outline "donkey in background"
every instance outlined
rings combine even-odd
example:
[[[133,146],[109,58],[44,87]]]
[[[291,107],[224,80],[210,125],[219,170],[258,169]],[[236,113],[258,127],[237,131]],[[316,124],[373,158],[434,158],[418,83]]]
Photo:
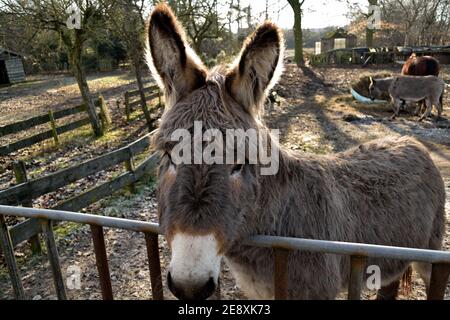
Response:
[[[440,68],[439,61],[435,58],[431,56],[423,56],[417,57],[416,53],[412,53],[410,57],[406,61],[402,68],[401,75],[418,76],[430,76],[430,75],[438,77],[440,72]],[[420,101],[418,104],[419,106],[416,113],[417,115],[422,109],[425,113],[426,106],[425,101]]]
[[[434,76],[425,76],[421,77],[413,76],[397,76],[380,79],[376,79],[370,78],[369,93],[372,100],[379,98],[381,96],[387,91],[389,94],[394,112],[392,119],[394,119],[398,116],[401,106],[407,102],[419,102],[424,101],[426,109],[420,117],[419,122],[430,116],[433,104],[437,108],[438,114],[437,118],[439,119],[443,112],[443,99],[445,87],[445,82],[442,80]],[[422,106],[421,106],[420,102],[414,114],[418,115]]]
[[[232,66],[220,66],[208,71],[187,44],[184,31],[169,8],[164,4],[158,4],[148,20],[148,62],[154,75],[166,96],[166,109],[154,142],[161,156],[159,172],[158,201],[159,221],[172,253],[167,280],[170,289],[179,299],[205,299],[212,295],[217,284],[222,257],[230,267],[238,285],[248,297],[269,299],[274,297],[273,276],[273,249],[242,246],[242,239],[259,234],[433,249],[441,249],[444,230],[445,189],[440,173],[424,147],[412,138],[388,138],[367,143],[343,153],[327,156],[300,154],[295,156],[281,149],[279,160],[279,171],[274,175],[260,175],[261,164],[240,163],[228,164],[176,164],[170,155],[175,145],[170,136],[178,129],[193,130],[195,121],[202,121],[204,129],[215,128],[223,132],[227,129],[253,129],[263,132],[268,130],[262,119],[263,104],[267,93],[281,74],[284,44],[281,30],[271,22],[264,23],[245,42],[239,57]],[[289,256],[289,299],[333,299],[348,282],[350,258],[346,256],[296,251]],[[382,273],[382,287],[379,298],[396,298],[399,281],[411,262],[376,258],[367,263],[380,266]],[[418,268],[427,283],[430,275],[430,265],[422,264]],[[279,148],[273,140],[267,148]]]

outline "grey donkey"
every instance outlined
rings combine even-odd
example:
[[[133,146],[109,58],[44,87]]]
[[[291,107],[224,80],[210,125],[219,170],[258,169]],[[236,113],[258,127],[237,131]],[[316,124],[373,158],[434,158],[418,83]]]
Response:
[[[443,110],[443,98],[445,86],[445,81],[434,76],[396,76],[382,79],[370,79],[369,91],[371,99],[375,99],[382,95],[387,90],[390,96],[392,105],[394,112],[392,119],[395,119],[398,115],[401,107],[407,102],[418,102],[425,101],[426,110],[422,114],[419,119],[420,122],[431,114],[432,106],[434,105],[438,112],[438,118],[441,117]],[[418,115],[421,107],[420,102],[414,114]]]
[[[154,143],[160,155],[158,178],[158,219],[172,253],[167,275],[168,288],[180,299],[206,299],[215,292],[223,259],[230,268],[238,285],[249,298],[274,298],[273,274],[274,254],[272,249],[245,246],[242,241],[252,235],[270,235],[431,249],[441,249],[445,222],[445,189],[440,173],[422,144],[409,137],[392,137],[363,144],[346,152],[325,156],[302,153],[295,155],[281,148],[272,136],[268,148],[279,148],[279,170],[273,175],[262,175],[260,170],[266,163],[239,162],[191,163],[174,161],[173,151],[178,147],[172,135],[180,130],[195,131],[195,121],[201,121],[204,129],[217,129],[219,136],[231,129],[267,131],[262,115],[265,98],[281,73],[284,43],[281,30],[271,22],[263,23],[245,42],[241,52],[234,64],[207,69],[187,43],[184,31],[167,4],[158,4],[149,18],[147,40],[149,65],[156,80],[165,93],[166,107]],[[288,298],[293,299],[333,299],[349,282],[350,257],[341,255],[296,251],[290,254]],[[381,283],[380,298],[396,298],[399,280],[410,265],[409,261],[372,258],[367,263],[381,267]],[[425,264],[418,268],[425,280],[429,282],[430,266]]]

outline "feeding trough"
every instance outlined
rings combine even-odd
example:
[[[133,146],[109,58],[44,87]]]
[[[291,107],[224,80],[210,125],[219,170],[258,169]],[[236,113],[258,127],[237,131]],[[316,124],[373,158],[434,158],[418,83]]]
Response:
[[[369,98],[365,97],[361,95],[352,88],[351,89],[351,93],[354,98],[358,101],[362,103],[369,104],[375,104],[388,102],[385,100],[376,100],[378,99],[373,100]]]
[[[369,90],[370,82],[370,78],[376,79],[385,78],[393,75],[392,74],[386,73],[380,73],[376,74],[365,74],[351,84],[350,91],[353,97],[358,101],[365,104],[376,104],[383,103],[387,102],[390,98],[388,92],[383,92],[383,94],[375,100],[371,100]]]

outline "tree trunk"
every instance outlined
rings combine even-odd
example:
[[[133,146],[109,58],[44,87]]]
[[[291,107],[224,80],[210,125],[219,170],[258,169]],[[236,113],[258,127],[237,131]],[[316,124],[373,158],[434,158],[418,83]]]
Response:
[[[201,55],[201,49],[202,39],[193,39],[192,41],[192,45],[195,52],[199,55]]]
[[[366,28],[366,47],[373,47],[374,34],[374,30],[372,29]]]
[[[370,29],[366,27],[366,47],[371,47],[375,46],[373,44],[375,30],[374,29]],[[371,5],[378,5],[378,0],[368,0],[370,6]]]
[[[140,95],[141,105],[149,130],[150,131],[154,130],[153,126],[153,122],[151,118],[151,115],[148,109],[144,90],[144,85],[142,79],[142,73],[140,60],[138,56],[137,55],[133,55],[132,59],[134,68],[135,70],[135,74],[139,91]]]
[[[409,31],[407,31],[406,33],[405,31],[404,43],[404,47],[407,47],[409,44]]]
[[[303,2],[301,3],[297,0],[288,0],[288,1],[292,8],[294,12],[294,26],[295,48],[295,56],[294,61],[295,59],[296,64],[300,66],[304,64],[303,53],[303,45],[302,22],[302,13],[301,6]]]
[[[94,103],[90,95],[90,92],[85,73],[81,65],[81,61],[82,45],[80,39],[80,37],[77,33],[76,36],[74,46],[70,50],[70,54],[72,69],[76,78],[79,89],[82,96],[83,101],[87,108],[87,112],[91,121],[91,124],[95,135],[98,137],[102,136],[104,132],[97,114]]]

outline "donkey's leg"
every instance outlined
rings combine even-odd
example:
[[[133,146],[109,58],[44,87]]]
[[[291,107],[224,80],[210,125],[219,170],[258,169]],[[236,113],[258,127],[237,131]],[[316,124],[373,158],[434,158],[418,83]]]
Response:
[[[398,279],[387,285],[378,290],[376,299],[379,300],[395,300],[397,297],[400,285],[400,279]]]
[[[432,103],[430,99],[428,98],[427,97],[425,101],[427,108],[426,110],[419,119],[419,121],[422,121],[430,115],[432,108]]]
[[[443,106],[440,100],[440,98],[437,98],[435,102],[434,103],[435,106],[437,110],[438,114],[436,119],[438,120],[442,118],[441,117],[443,110]]]
[[[426,107],[425,100],[420,100],[422,101],[417,102],[417,106],[413,114],[414,116],[418,116],[422,114],[424,111],[425,113]]]
[[[402,100],[394,98],[392,98],[392,105],[394,113],[392,117],[391,118],[393,121],[399,114],[400,108],[402,101]]]
[[[438,115],[440,118],[443,112],[443,102],[444,94],[444,90],[443,90],[439,98],[439,104]]]

